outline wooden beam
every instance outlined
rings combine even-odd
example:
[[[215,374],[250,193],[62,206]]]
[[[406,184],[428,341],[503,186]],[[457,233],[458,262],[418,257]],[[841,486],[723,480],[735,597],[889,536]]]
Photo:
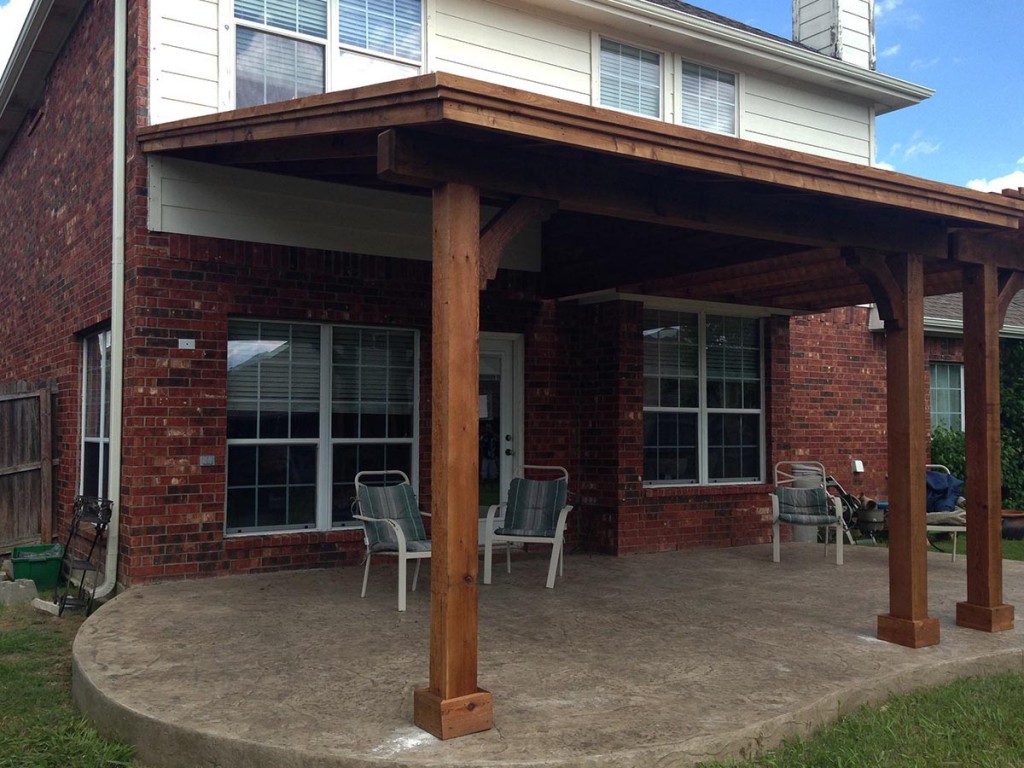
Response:
[[[905,281],[901,281],[893,271],[885,255],[877,252],[869,252],[852,248],[843,248],[843,255],[848,265],[858,274],[871,290],[881,318],[885,323],[887,330],[905,329],[908,322],[906,314],[908,307]],[[896,264],[902,270],[904,266],[902,259],[897,259]],[[923,299],[923,269],[921,290]]]
[[[977,231],[961,230],[951,234],[949,238],[949,256],[952,260],[967,264],[992,264],[998,267],[1014,270],[1024,270],[1024,232],[1019,230],[1001,231]]]
[[[426,187],[453,181],[505,193],[556,200],[562,209],[677,227],[709,231],[815,247],[852,245],[895,251],[911,250],[935,258],[947,258],[948,240],[944,223],[928,221],[917,216],[871,208],[850,212],[817,197],[813,217],[806,213],[811,200],[771,194],[770,187],[743,182],[711,183],[706,175],[678,178],[643,172],[643,165],[611,159],[598,154],[563,152],[544,157],[506,147],[500,154],[485,146],[409,130],[387,130],[380,135],[378,150],[378,176],[387,181]]]
[[[894,255],[883,261],[873,256],[856,262],[887,305],[886,340],[888,445],[889,545],[890,611],[878,617],[877,632],[879,639],[915,648],[939,644],[939,620],[928,616],[927,597],[927,555],[924,468],[926,461],[925,403],[921,377],[924,363],[923,263],[919,254]]]
[[[966,472],[970,483],[967,499],[967,600],[957,604],[957,625],[991,632],[1010,629],[1014,626],[1014,607],[1003,603],[1002,582],[1002,556],[999,334],[1002,321],[999,276],[996,266],[971,264],[964,267],[963,297],[966,454]],[[1011,276],[1004,285],[1004,289],[1017,280]]]
[[[445,73],[427,75],[142,128],[137,133],[143,153],[172,151],[223,144],[377,130],[393,126],[418,125],[441,131],[562,148],[580,148],[600,154],[633,160],[645,165],[712,174],[720,178],[759,182],[780,189],[812,192],[820,200],[833,197],[936,219],[1017,229],[1024,210],[1020,201],[1001,195],[991,195],[869,167],[696,130]]]
[[[432,542],[429,687],[414,693],[414,723],[442,740],[493,728],[491,693],[477,688],[478,646],[477,579],[478,565],[478,443],[479,307],[480,254],[479,245],[479,191],[472,186],[446,183],[433,191],[432,426],[431,490],[433,515],[431,529]]]
[[[1004,323],[1010,304],[1016,295],[1024,286],[1024,272],[1016,271],[1002,271],[1001,269],[999,278],[998,295],[998,315],[997,319],[1000,329]]]
[[[557,210],[558,204],[553,201],[534,198],[520,197],[501,210],[486,225],[480,235],[480,289],[485,289],[489,281],[495,278],[503,253],[513,239],[529,225],[548,218]]]

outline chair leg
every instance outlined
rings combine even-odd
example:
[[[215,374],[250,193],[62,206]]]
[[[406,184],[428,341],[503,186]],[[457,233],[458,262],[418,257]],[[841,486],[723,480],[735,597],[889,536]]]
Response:
[[[824,546],[824,555],[827,559],[828,554],[829,544],[829,535],[831,530],[829,526],[825,526],[824,537],[825,541]],[[820,531],[820,527],[818,530]]]
[[[561,541],[559,541],[559,577],[564,577],[564,543]]]
[[[488,533],[485,537],[484,559],[483,578],[483,584],[491,584],[492,576],[492,557],[493,541]]]
[[[371,556],[369,552],[367,552],[365,564],[364,573],[361,596],[363,598],[365,598],[367,587],[368,577],[370,566]]]
[[[406,609],[406,583],[407,565],[404,553],[399,553],[398,560],[398,611],[403,613]]]
[[[556,573],[556,567],[560,559],[561,548],[558,541],[552,544],[552,552],[548,570],[548,575],[546,585],[547,589],[552,589],[554,585]]]
[[[958,531],[952,531],[952,562],[956,562],[957,548],[957,541]]]
[[[511,575],[511,542],[506,541],[506,563],[507,573]]]
[[[777,563],[780,562],[780,525],[778,521],[774,522],[772,527],[773,533],[773,561]]]
[[[415,565],[411,591],[416,591],[422,558],[418,558]]]
[[[837,524],[835,529],[836,533],[836,540],[837,560],[836,558],[837,565],[843,565],[843,548],[844,544],[843,539],[843,533],[840,525]]]

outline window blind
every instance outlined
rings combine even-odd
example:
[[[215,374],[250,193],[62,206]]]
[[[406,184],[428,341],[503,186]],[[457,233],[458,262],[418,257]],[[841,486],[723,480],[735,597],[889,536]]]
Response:
[[[421,0],[340,0],[340,19],[339,40],[343,44],[391,56],[417,61],[421,60],[422,14]]]

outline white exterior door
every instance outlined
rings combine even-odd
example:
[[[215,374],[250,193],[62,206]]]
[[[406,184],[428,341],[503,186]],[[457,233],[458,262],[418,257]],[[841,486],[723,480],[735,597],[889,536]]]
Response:
[[[488,508],[505,500],[510,479],[522,466],[523,419],[522,414],[523,392],[522,335],[481,333],[480,342],[479,405],[480,412],[479,431],[479,540],[483,544]]]

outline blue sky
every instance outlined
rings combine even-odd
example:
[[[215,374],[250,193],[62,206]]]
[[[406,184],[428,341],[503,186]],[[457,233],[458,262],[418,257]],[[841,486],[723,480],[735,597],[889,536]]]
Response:
[[[878,118],[876,162],[904,173],[945,182],[982,188],[1024,187],[1024,69],[1019,54],[1024,23],[1024,0],[876,0],[878,69],[887,74],[933,88],[937,94],[920,105]],[[787,38],[791,36],[791,0],[690,0],[695,4]],[[0,0],[0,61],[4,61],[32,0]]]

